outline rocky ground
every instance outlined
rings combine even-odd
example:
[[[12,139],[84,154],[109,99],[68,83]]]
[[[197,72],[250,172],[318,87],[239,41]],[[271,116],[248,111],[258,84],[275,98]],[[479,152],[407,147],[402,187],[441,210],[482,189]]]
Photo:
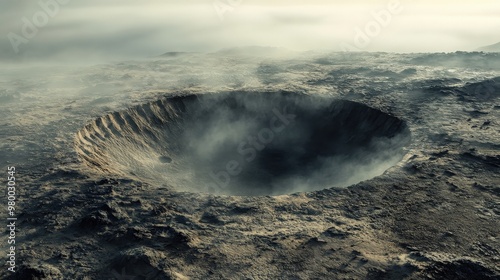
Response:
[[[500,77],[500,58],[495,54],[424,54],[402,55],[381,53],[339,54],[307,53],[285,58],[255,57],[237,54],[191,54],[75,69],[26,69],[13,67],[4,73],[0,85],[1,128],[1,164],[7,180],[7,166],[16,166],[16,274],[11,274],[6,264],[1,272],[2,278],[19,279],[500,279],[500,222]],[[178,192],[114,174],[100,173],[89,168],[79,160],[73,146],[76,132],[96,117],[173,94],[242,90],[251,91],[289,91],[330,96],[363,103],[407,121],[412,133],[412,142],[404,159],[382,175],[349,187],[288,195],[255,197],[223,196]],[[5,231],[2,243],[7,254],[9,232]]]

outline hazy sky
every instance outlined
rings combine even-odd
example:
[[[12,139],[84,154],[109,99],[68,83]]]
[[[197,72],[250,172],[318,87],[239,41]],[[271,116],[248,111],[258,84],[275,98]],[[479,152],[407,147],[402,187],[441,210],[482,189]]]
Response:
[[[213,51],[223,48],[252,45],[287,47],[294,50],[319,49],[324,50],[340,50],[344,48],[371,51],[417,52],[471,50],[500,41],[500,0],[473,1],[469,0],[454,1],[424,0],[340,0],[310,0],[306,1],[290,0],[152,0],[146,1],[119,0],[104,1],[90,0],[84,1],[58,0],[67,4],[58,4],[50,16],[39,3],[58,3],[53,0],[30,1],[26,0],[3,0],[0,4],[1,24],[0,58],[32,60],[43,58],[98,60],[103,58],[120,59],[153,56],[169,51]],[[26,26],[35,25],[36,31]],[[377,23],[375,14],[381,15]],[[394,8],[388,9],[391,4]]]

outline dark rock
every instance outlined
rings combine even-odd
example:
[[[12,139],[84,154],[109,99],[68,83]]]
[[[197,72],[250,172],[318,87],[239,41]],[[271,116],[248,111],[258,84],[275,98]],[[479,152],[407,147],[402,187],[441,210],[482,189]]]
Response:
[[[51,279],[63,279],[63,275],[61,274],[60,270],[50,265],[46,264],[37,264],[35,265],[30,264],[26,265],[22,265],[16,273],[10,279],[28,280]]]
[[[489,269],[483,266],[481,263],[466,259],[458,259],[458,260],[438,262],[432,264],[427,268],[425,272],[432,275],[433,279],[452,280],[496,280],[500,279],[500,274],[496,273]]]
[[[98,227],[107,225],[111,225],[112,223],[108,216],[107,212],[101,210],[92,213],[82,218],[80,222],[79,223],[79,227],[83,229],[94,229]]]

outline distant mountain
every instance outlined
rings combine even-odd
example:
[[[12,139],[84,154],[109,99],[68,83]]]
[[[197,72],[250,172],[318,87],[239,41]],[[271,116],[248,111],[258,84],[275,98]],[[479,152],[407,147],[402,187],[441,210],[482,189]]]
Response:
[[[471,68],[487,70],[500,70],[500,54],[492,51],[480,52],[479,51],[471,52],[458,51],[453,53],[427,53],[415,55],[411,60],[410,58],[411,63],[415,65],[424,65],[437,67],[442,66],[453,68]]]
[[[237,47],[221,49],[217,51],[209,53],[208,54],[216,55],[229,56],[238,56],[242,57],[249,56],[253,57],[255,56],[270,57],[274,57],[287,56],[296,53],[293,51],[285,48],[277,47],[253,46],[246,46],[244,47]],[[174,51],[170,51],[155,57],[168,58],[174,58],[191,57],[198,54],[202,54],[199,52],[190,52]]]
[[[492,45],[491,45],[479,48],[478,50],[480,51],[491,52],[500,52],[500,42]]]
[[[219,50],[214,54],[231,55],[240,55],[261,56],[283,56],[293,54],[294,52],[288,49],[279,47],[252,46],[247,46],[245,47],[238,47]]]
[[[163,54],[158,57],[176,57],[188,55],[194,54],[194,52],[167,52]]]

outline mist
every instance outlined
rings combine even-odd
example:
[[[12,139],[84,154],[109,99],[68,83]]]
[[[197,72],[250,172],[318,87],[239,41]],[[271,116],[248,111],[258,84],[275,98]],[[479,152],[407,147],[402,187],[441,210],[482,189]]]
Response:
[[[345,90],[361,92],[373,89],[357,89],[355,83],[343,84],[342,68],[320,74],[317,81],[311,80],[306,72],[320,65],[351,64],[364,59],[363,53],[371,51],[410,52],[473,50],[482,45],[494,43],[499,21],[495,15],[499,8],[497,2],[489,3],[488,9],[466,2],[455,3],[452,8],[444,4],[433,4],[429,1],[349,1],[326,2],[274,1],[270,3],[262,1],[234,1],[231,7],[221,6],[221,2],[191,1],[187,3],[156,1],[136,2],[132,1],[82,2],[47,0],[41,2],[21,1],[2,2],[1,13],[5,23],[0,26],[0,32],[5,35],[0,43],[0,100],[6,109],[31,110],[41,103],[58,103],[76,115],[85,114],[89,120],[117,109],[126,109],[141,96],[156,97],[180,92],[199,93],[244,89],[258,89],[312,91],[336,95]],[[184,141],[190,145],[191,154],[202,161],[226,163],[238,150],[237,144],[229,155],[219,151],[231,143],[241,143],[263,124],[253,118],[231,122],[233,111],[225,111],[221,108],[216,119],[206,127],[189,129],[193,134]],[[363,159],[365,153],[351,153],[347,162],[343,157],[331,157],[315,163],[318,170],[328,169],[336,172],[319,172],[284,178],[276,186],[279,194],[280,185],[292,186],[300,192],[304,186],[325,185],[321,178],[337,177],[338,185],[348,185],[381,173],[399,159],[400,155],[393,157],[376,152],[377,158]],[[425,66],[468,67],[475,66],[496,70],[500,64],[497,54],[474,54],[440,55],[438,61],[433,54],[413,57],[412,64]],[[385,79],[389,71],[394,78],[404,79],[412,75],[399,74],[400,69],[378,72],[374,69],[360,74],[366,79]],[[297,138],[305,130],[297,126],[298,133],[284,138],[300,145],[306,140]],[[360,56],[350,56],[336,51],[355,51]],[[149,161],[142,154],[136,163]],[[39,118],[23,122],[43,122]],[[218,170],[207,170],[202,176],[209,174]],[[258,103],[270,112],[274,109]],[[199,133],[208,127],[214,130]],[[353,174],[340,179],[342,174]],[[298,81],[291,86],[290,80]]]
[[[200,103],[216,103],[205,109],[187,110],[193,112],[194,126],[186,126],[182,142],[188,143],[187,153],[198,170],[197,177],[203,180],[194,184],[200,186],[209,185],[205,191],[202,187],[196,191],[220,194],[253,195],[278,195],[297,192],[313,191],[331,187],[345,187],[378,176],[401,160],[406,151],[402,148],[410,142],[410,133],[403,122],[360,104],[340,101],[326,97],[316,97],[287,93],[235,93],[231,95],[217,95],[213,97],[200,98]]]
[[[253,45],[280,47],[298,51],[321,49],[335,51],[345,50],[345,45],[354,46],[353,50],[370,51],[413,52],[470,51],[482,46],[498,42],[500,3],[496,1],[486,1],[479,5],[469,0],[457,3],[422,1],[334,1],[310,1],[306,3],[295,1],[232,1],[230,5],[223,0],[178,2],[174,1],[144,1],[140,3],[133,1],[81,1],[43,0],[39,1],[3,1],[0,5],[1,19],[0,32],[3,36],[0,42],[0,60],[6,62],[17,62],[32,63],[37,61],[69,63],[95,63],[152,57],[168,51],[213,52],[221,49]]]
[[[77,148],[81,157],[89,166],[102,171],[110,172],[137,179],[155,186],[165,186],[173,190],[224,195],[277,195],[318,190],[333,187],[345,187],[378,176],[401,160],[410,141],[410,132],[403,121],[361,104],[329,98],[292,93],[239,92],[214,94],[190,95],[169,98],[107,115],[97,120],[78,133]]]

